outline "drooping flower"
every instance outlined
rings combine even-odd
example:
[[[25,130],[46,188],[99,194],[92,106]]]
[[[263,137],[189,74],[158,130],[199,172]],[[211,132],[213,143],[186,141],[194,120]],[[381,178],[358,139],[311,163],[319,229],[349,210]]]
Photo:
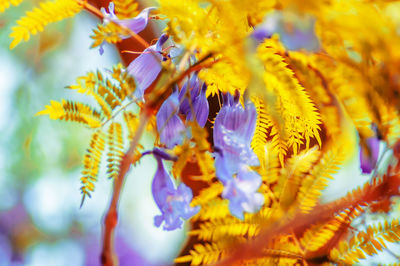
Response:
[[[224,160],[230,170],[237,173],[238,169],[238,163],[241,162],[245,163],[250,166],[255,166],[259,164],[258,158],[252,150],[250,146],[252,138],[254,134],[257,116],[255,107],[250,103],[246,104],[244,109],[239,102],[239,97],[237,94],[234,99],[230,94],[224,95],[224,105],[219,112],[215,120],[213,132],[214,146],[223,151]]]
[[[166,59],[161,54],[163,44],[168,40],[168,35],[164,34],[160,36],[160,37],[157,43],[145,49],[141,55],[131,62],[127,68],[128,73],[135,78],[136,84],[136,89],[134,95],[137,99],[142,100],[144,95],[145,91],[157,77],[162,69],[161,65],[161,61]]]
[[[190,203],[193,197],[192,190],[182,182],[176,189],[169,175],[164,167],[162,159],[171,159],[170,156],[161,150],[156,149],[151,153],[153,153],[157,161],[158,166],[152,184],[152,194],[157,205],[161,212],[161,215],[155,216],[154,220],[155,226],[160,227],[163,222],[164,222],[163,230],[174,230],[181,227],[183,222],[181,218],[188,219],[194,215],[200,210],[200,206],[194,207],[190,207]]]
[[[179,107],[178,91],[176,88],[175,91],[164,101],[159,110],[156,116],[157,129],[160,135],[160,141],[165,144],[167,148],[171,148],[182,143],[185,131],[185,127],[182,121],[178,115]]]
[[[135,33],[137,34],[139,33],[147,26],[149,18],[149,13],[150,11],[155,9],[155,7],[151,7],[143,9],[136,17],[127,19],[120,19],[115,15],[114,8],[114,3],[110,1],[109,5],[108,10],[109,8],[109,13],[104,9],[106,8],[101,8],[101,11],[104,17],[103,22],[104,24],[108,24],[111,21],[129,29]],[[103,54],[104,50],[103,46],[104,42],[100,45],[100,54]],[[124,39],[131,37],[128,35],[124,35],[120,37]]]
[[[222,197],[229,200],[229,207],[232,214],[240,219],[244,218],[243,212],[249,212],[253,213],[259,210],[264,201],[264,197],[257,191],[261,184],[261,177],[254,171],[249,168],[249,166],[255,166],[259,164],[258,158],[252,150],[250,146],[255,129],[256,117],[256,112],[255,108],[252,104],[247,103],[244,109],[239,102],[239,95],[237,94],[234,99],[230,94],[224,95],[224,106],[222,107],[215,120],[213,132],[214,142],[216,175],[223,184],[224,188]]]
[[[182,88],[179,95],[179,99],[181,102],[180,108],[180,112],[186,116],[187,120],[192,121],[196,119],[197,123],[202,127],[204,127],[207,121],[209,112],[209,105],[207,100],[206,93],[207,86],[204,82],[201,87],[200,81],[195,73],[191,78],[188,83],[185,83]]]
[[[372,171],[376,166],[379,154],[379,139],[376,137],[371,137],[366,140],[367,150],[362,146],[361,145],[360,154],[360,166],[363,174],[370,174]]]

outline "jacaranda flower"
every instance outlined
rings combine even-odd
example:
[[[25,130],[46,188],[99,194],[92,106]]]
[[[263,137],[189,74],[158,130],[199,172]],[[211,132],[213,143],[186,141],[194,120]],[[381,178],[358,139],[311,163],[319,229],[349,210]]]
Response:
[[[164,167],[162,159],[170,159],[170,156],[161,150],[156,149],[152,152],[157,160],[157,170],[152,183],[152,193],[155,201],[162,214],[154,217],[155,226],[160,227],[163,222],[164,222],[163,230],[174,230],[181,227],[183,222],[181,218],[188,219],[195,215],[200,210],[199,206],[193,208],[189,206],[193,197],[192,190],[182,182],[176,189],[169,175]]]
[[[181,90],[179,95],[179,99],[181,102],[180,108],[180,112],[186,116],[187,120],[192,121],[196,119],[197,123],[202,127],[204,127],[207,121],[209,113],[209,106],[206,95],[207,86],[204,82],[200,90],[200,81],[195,73],[189,81],[189,82],[184,84]],[[190,102],[189,99],[188,94],[190,98]]]
[[[361,145],[360,154],[360,166],[363,174],[370,174],[372,171],[376,166],[379,154],[379,139],[376,137],[371,137],[366,140],[367,147],[369,151],[365,150]]]
[[[117,19],[119,18],[115,15],[114,8],[114,3],[110,1],[109,6],[109,13],[103,8],[101,8],[101,12],[102,12],[104,16],[103,20],[105,25],[111,21],[120,25],[124,27],[128,28],[132,31],[137,34],[139,33],[147,26],[149,17],[149,12],[154,9],[155,9],[155,7],[151,7],[143,9],[136,17],[128,19]],[[101,44],[100,47],[100,54],[103,54],[104,50],[103,48],[103,44]],[[126,39],[124,38],[129,38],[129,35],[125,36],[121,36],[121,38]]]
[[[168,35],[164,34],[160,36],[160,37],[157,43],[145,49],[141,55],[131,62],[127,68],[128,73],[135,78],[136,84],[136,89],[133,95],[138,99],[142,100],[145,91],[157,77],[162,69],[161,65],[161,61],[164,60],[161,52],[163,44],[168,40]]]
[[[160,139],[161,143],[165,144],[167,148],[171,148],[182,143],[185,131],[185,127],[182,121],[178,115],[179,108],[178,89],[176,88],[174,92],[164,101],[159,110],[156,116],[157,129],[160,135]]]
[[[262,24],[255,29],[252,36],[256,41],[261,42],[266,38],[270,38],[275,33],[279,34],[281,41],[287,49],[294,50],[305,49],[309,51],[318,51],[320,48],[319,42],[314,30],[315,20],[311,17],[301,17],[295,14],[289,13],[275,12],[275,13],[268,15]]]
[[[238,93],[234,99],[230,94],[224,95],[224,106],[222,107],[215,120],[213,132],[215,155],[215,167],[217,176],[224,186],[222,197],[229,200],[229,208],[232,214],[240,219],[244,218],[243,212],[249,212],[253,213],[259,210],[264,202],[264,197],[257,191],[261,184],[261,177],[254,171],[248,167],[259,165],[258,159],[250,147],[251,141],[254,133],[257,114],[255,108],[251,103],[247,103],[244,108],[240,105]]]

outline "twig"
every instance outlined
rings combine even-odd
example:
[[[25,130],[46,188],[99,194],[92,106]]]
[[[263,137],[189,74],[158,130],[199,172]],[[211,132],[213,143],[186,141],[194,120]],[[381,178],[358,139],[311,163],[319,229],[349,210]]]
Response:
[[[131,165],[134,158],[134,152],[149,120],[150,114],[145,108],[140,117],[140,123],[136,133],[130,145],[129,149],[124,155],[121,162],[120,167],[120,171],[118,177],[114,180],[114,184],[112,197],[110,205],[104,219],[103,240],[103,246],[101,256],[101,261],[102,265],[107,266],[114,266],[118,265],[118,260],[115,254],[114,249],[115,228],[118,222],[118,204],[121,192],[125,177],[130,168]]]

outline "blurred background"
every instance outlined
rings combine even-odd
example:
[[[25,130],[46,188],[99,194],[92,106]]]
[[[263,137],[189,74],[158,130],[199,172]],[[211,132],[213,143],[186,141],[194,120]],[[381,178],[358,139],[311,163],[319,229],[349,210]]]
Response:
[[[121,60],[119,53],[113,46],[106,45],[104,55],[100,56],[97,49],[89,49],[91,40],[89,36],[99,20],[87,13],[82,12],[74,18],[50,25],[46,32],[33,37],[28,43],[22,43],[12,51],[8,50],[10,29],[17,19],[37,1],[26,1],[20,6],[10,8],[0,16],[0,266],[11,265],[45,266],[50,265],[99,265],[101,226],[104,212],[108,206],[112,184],[104,175],[99,177],[95,193],[79,208],[81,197],[80,190],[80,179],[81,163],[84,152],[89,143],[91,131],[79,125],[51,120],[47,117],[34,117],[51,100],[78,99],[79,95],[63,88],[75,83],[75,79],[89,71],[109,69]],[[135,169],[128,174],[120,203],[120,218],[116,235],[116,249],[121,265],[170,265],[185,241],[185,229],[167,232],[153,226],[153,216],[160,214],[151,196],[151,183],[157,162],[147,155]],[[330,184],[324,195],[324,201],[331,201],[368,180],[369,176],[361,175],[358,156],[359,152],[357,136],[353,127],[349,125],[348,134],[354,141],[354,150],[350,151],[348,162]],[[386,252],[370,259],[366,264],[395,261],[392,254]],[[363,221],[366,225],[384,219],[378,216],[367,216]],[[143,144],[150,148],[153,136],[144,136]],[[388,245],[390,251],[400,254],[399,245]],[[275,22],[276,31],[282,35],[289,34]],[[397,207],[390,215],[397,218],[400,211]],[[288,42],[296,42],[297,38],[288,38]],[[313,49],[317,43],[309,42]]]

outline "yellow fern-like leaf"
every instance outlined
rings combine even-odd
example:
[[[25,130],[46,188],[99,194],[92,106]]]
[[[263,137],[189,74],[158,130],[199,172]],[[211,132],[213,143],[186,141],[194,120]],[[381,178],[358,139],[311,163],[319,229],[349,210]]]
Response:
[[[252,100],[255,106],[257,113],[257,118],[255,132],[251,143],[251,147],[258,157],[261,163],[264,168],[263,162],[265,159],[265,146],[267,142],[267,138],[269,129],[272,125],[267,115],[262,99],[254,97]]]
[[[134,17],[138,15],[139,14],[138,7],[138,2],[135,0],[113,0],[113,2],[115,6],[115,12],[118,18],[122,19],[126,19]]]
[[[198,214],[195,215],[192,219],[192,221],[203,220],[201,221],[211,220],[222,219],[232,215],[231,214],[228,207],[228,200],[224,200],[220,198],[216,198],[202,205],[200,210]]]
[[[28,11],[24,17],[20,18],[17,22],[17,26],[13,26],[10,36],[13,40],[10,45],[10,49],[12,49],[17,45],[23,40],[28,41],[31,35],[34,35],[44,30],[44,27],[51,23],[56,22],[75,15],[82,10],[82,5],[78,1],[72,0],[57,0],[51,1],[41,2],[39,7],[35,7],[32,11]]]
[[[175,259],[175,263],[180,263],[187,262],[191,261],[191,265],[209,264],[214,263],[220,260],[225,257],[228,253],[227,249],[224,244],[210,243],[203,244],[196,244],[193,250],[190,251],[190,255],[188,255]]]
[[[10,5],[17,6],[24,0],[0,0],[0,13],[4,12],[6,9],[10,7]]]
[[[303,180],[300,187],[298,198],[299,205],[302,212],[307,213],[316,205],[319,198],[321,194],[323,189],[327,186],[328,179],[332,179],[331,174],[335,173],[339,169],[338,165],[339,166],[343,160],[343,156],[342,151],[338,148],[333,148],[327,151],[322,157],[317,165],[316,164],[308,176],[305,178]]]
[[[92,42],[91,48],[95,48],[101,45],[105,42],[112,43],[110,44],[115,44],[121,41],[122,41],[121,34],[123,33],[121,27],[114,23],[109,23],[105,25],[101,24],[98,24],[97,28],[93,30],[93,35],[90,36],[91,39],[93,39],[93,44]]]
[[[300,240],[301,245],[303,246],[305,250],[310,252],[317,251],[328,243],[335,235],[340,230],[346,230],[347,228],[353,220],[355,218],[359,216],[364,212],[364,208],[360,206],[356,206],[346,210],[342,212],[326,223],[320,224],[315,225],[308,229],[306,231]]]
[[[81,181],[82,185],[81,189],[82,197],[81,207],[87,195],[89,198],[91,195],[90,193],[94,191],[95,185],[100,167],[101,158],[105,147],[105,137],[103,132],[98,130],[99,131],[94,132],[91,139],[89,148],[87,150],[83,160],[83,167]]]
[[[139,120],[137,116],[131,112],[127,111],[126,110],[123,114],[125,123],[128,130],[128,139],[131,140],[134,138],[136,131],[139,125]]]
[[[233,217],[228,218],[215,220],[201,224],[199,229],[192,230],[189,234],[192,235],[196,235],[199,239],[204,240],[215,241],[225,237],[230,236],[236,237],[245,236],[252,237],[258,234],[260,230],[259,224],[249,221],[251,222],[242,221]]]
[[[120,123],[114,122],[109,126],[108,137],[108,143],[109,151],[107,154],[107,161],[108,163],[107,168],[107,172],[109,176],[109,178],[117,178],[119,173],[119,171],[120,163],[124,154],[123,149],[122,127]]]
[[[266,105],[271,106],[268,108],[279,114],[281,121],[275,121],[275,126],[270,134],[271,136],[275,136],[273,139],[278,149],[280,149],[281,157],[285,154],[285,147],[291,147],[296,155],[305,139],[306,148],[309,148],[310,139],[315,138],[321,146],[321,142],[319,133],[321,121],[320,115],[314,104],[305,90],[299,83],[293,72],[288,66],[283,57],[278,54],[276,50],[265,43],[259,46],[258,51],[259,55],[265,66],[264,80],[268,93],[276,97],[266,97]]]
[[[46,105],[46,109],[39,112],[35,115],[49,115],[50,119],[57,120],[61,120],[72,121],[85,124],[92,128],[97,128],[101,126],[102,117],[100,113],[91,107],[89,105],[77,102],[67,101],[63,99],[61,102],[53,101],[50,102],[50,105]]]
[[[386,246],[385,241],[392,242],[400,242],[400,224],[398,219],[395,219],[390,222],[386,221],[377,225],[368,227],[366,231],[362,231],[353,237],[348,241],[341,241],[337,247],[330,251],[330,258],[334,261],[342,263],[351,264],[357,263],[361,259],[365,259],[367,254],[370,256],[378,253],[378,251],[382,251]]]

